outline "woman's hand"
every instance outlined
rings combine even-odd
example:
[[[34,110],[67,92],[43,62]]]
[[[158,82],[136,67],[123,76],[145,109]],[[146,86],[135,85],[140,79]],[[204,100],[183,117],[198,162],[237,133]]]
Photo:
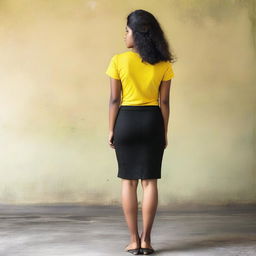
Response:
[[[167,147],[168,143],[167,133],[166,135],[165,133],[165,144],[164,149]]]
[[[113,141],[114,137],[114,133],[113,132],[109,132],[109,137],[108,142],[111,148],[112,146],[113,150],[115,148],[114,145]]]

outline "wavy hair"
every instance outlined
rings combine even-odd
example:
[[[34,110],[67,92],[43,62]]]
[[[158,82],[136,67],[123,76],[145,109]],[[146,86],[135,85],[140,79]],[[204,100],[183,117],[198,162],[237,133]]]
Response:
[[[160,25],[155,17],[149,12],[142,9],[138,9],[130,13],[127,17],[127,26],[131,29],[133,34],[134,46],[140,55],[143,61],[145,61],[151,64],[155,64],[161,61],[166,61],[175,62],[176,58],[173,54],[171,50],[168,42],[165,37],[165,35]]]

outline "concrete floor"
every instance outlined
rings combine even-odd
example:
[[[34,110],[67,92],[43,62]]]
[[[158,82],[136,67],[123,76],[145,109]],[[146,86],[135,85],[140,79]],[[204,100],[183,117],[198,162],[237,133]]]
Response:
[[[129,240],[129,236],[121,207],[97,206],[61,205],[49,206],[45,205],[29,206],[0,205],[0,256],[76,256],[133,255],[123,251]],[[153,255],[198,256],[256,256],[256,211],[254,207],[246,209],[221,209],[198,211],[179,211],[158,209],[152,232],[152,246],[157,251]],[[139,217],[139,226],[141,231],[141,211]]]

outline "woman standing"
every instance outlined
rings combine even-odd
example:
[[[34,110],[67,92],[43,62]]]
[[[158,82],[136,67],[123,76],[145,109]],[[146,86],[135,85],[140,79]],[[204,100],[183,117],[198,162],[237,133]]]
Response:
[[[121,178],[122,182],[122,206],[125,217],[130,233],[130,242],[124,250],[134,254],[149,254],[154,252],[151,242],[151,232],[158,202],[158,198],[157,179],[161,179],[161,169],[163,153],[167,145],[167,137],[169,113],[169,97],[171,80],[174,76],[172,65],[174,58],[169,49],[169,45],[159,24],[155,17],[150,13],[144,10],[139,9],[134,11],[127,16],[127,21],[125,39],[126,46],[132,50],[116,54],[111,59],[105,74],[110,75],[110,82],[111,92],[109,104],[109,144],[115,151],[118,164],[118,172],[117,177]],[[138,232],[137,215],[138,211],[137,190],[138,181],[140,178],[143,190],[142,212],[143,224],[143,230],[140,237]]]

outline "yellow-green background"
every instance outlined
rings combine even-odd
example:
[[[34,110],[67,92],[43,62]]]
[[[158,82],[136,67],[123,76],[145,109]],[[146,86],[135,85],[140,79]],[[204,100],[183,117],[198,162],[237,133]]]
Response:
[[[223,0],[169,0],[153,1],[147,0],[133,1],[103,0],[99,1],[37,0],[0,0],[0,149],[0,203],[44,203],[67,202],[91,204],[120,204],[121,181],[117,176],[117,164],[114,151],[108,144],[108,103],[110,91],[109,79],[104,73],[112,55],[128,50],[123,41],[127,14],[136,9],[144,9],[153,13],[159,21],[177,58],[177,62],[173,65],[175,76],[172,82],[169,128],[169,143],[164,155],[162,167],[162,178],[159,182],[159,204],[168,205],[251,203],[256,202],[256,92],[255,88],[256,42],[256,10],[255,1]]]

